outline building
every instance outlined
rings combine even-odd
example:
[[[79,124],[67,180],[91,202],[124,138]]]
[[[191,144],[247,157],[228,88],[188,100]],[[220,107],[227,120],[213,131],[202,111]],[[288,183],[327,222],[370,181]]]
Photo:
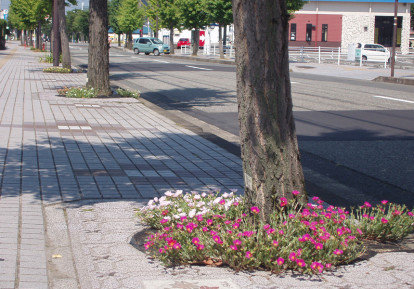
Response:
[[[392,43],[394,11],[394,0],[311,0],[304,5],[302,10],[296,12],[294,16],[289,23],[289,45],[294,46],[315,47],[319,46],[326,47],[340,47],[347,50],[349,44],[360,43],[377,43],[387,47],[391,47]],[[410,27],[410,12],[411,4],[414,4],[414,0],[398,0],[398,9],[397,44],[403,54],[408,53],[409,49]]]

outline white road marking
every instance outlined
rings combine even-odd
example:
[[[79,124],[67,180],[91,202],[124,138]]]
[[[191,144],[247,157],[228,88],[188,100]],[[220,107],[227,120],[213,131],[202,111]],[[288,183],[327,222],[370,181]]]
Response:
[[[373,97],[385,99],[397,101],[409,103],[413,103],[414,105],[414,101],[412,101],[401,99],[389,97],[381,96],[373,96]]]
[[[291,84],[298,84],[298,82],[292,82],[291,80]]]
[[[186,65],[186,67],[197,69],[210,71],[214,69],[203,68],[194,66]]]

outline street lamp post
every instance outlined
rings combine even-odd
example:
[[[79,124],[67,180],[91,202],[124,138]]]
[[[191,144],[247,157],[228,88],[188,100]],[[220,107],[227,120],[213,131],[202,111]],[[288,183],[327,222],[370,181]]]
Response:
[[[396,46],[397,34],[398,16],[398,0],[395,0],[394,11],[394,19],[393,28],[392,47],[391,66],[391,77],[394,77],[395,58]]]

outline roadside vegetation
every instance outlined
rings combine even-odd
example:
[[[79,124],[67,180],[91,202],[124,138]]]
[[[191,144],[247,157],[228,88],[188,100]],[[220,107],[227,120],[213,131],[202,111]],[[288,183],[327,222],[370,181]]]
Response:
[[[233,193],[215,194],[182,193],[182,191],[166,192],[163,197],[153,199],[137,213],[139,220],[157,231],[148,237],[144,246],[149,255],[158,259],[168,266],[188,264],[226,265],[236,270],[267,270],[278,273],[290,270],[308,274],[318,274],[337,266],[355,261],[366,251],[364,240],[373,240],[381,242],[401,240],[413,230],[414,220],[414,211],[403,206],[383,201],[375,207],[366,201],[361,207],[350,210],[327,205],[317,197],[313,197],[311,203],[300,205],[301,194],[297,191],[292,192],[293,199],[280,198],[276,208],[267,222],[259,219],[259,207],[248,207],[245,198],[237,196]]]
[[[58,89],[58,95],[63,96],[70,98],[95,98],[100,96],[94,88],[90,87],[65,87],[61,89]],[[115,97],[127,97],[134,98],[138,99],[140,97],[140,93],[138,91],[125,89],[121,88],[117,88],[110,96]]]

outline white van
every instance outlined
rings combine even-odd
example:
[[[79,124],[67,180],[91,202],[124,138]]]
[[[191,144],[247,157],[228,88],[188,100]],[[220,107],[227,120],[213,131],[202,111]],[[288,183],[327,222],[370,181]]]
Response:
[[[358,61],[360,60],[360,56],[362,53],[362,60],[363,62],[367,61],[378,62],[389,62],[390,60],[390,52],[388,49],[381,45],[377,44],[370,44],[358,43],[357,46],[356,60]]]

